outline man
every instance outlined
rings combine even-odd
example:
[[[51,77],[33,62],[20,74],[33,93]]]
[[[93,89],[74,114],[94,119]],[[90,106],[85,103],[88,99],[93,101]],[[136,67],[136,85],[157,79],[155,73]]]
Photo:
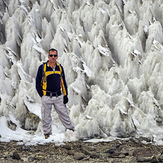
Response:
[[[64,71],[63,67],[57,62],[58,54],[57,50],[55,49],[50,49],[49,52],[48,58],[49,60],[45,63],[39,66],[36,78],[36,89],[38,93],[42,100],[41,114],[42,118],[43,127],[43,131],[46,139],[52,134],[52,119],[51,114],[52,106],[53,104],[55,109],[58,114],[59,118],[66,129],[69,129],[74,131],[74,128],[70,120],[70,118],[68,114],[68,111],[65,104],[69,101],[67,96],[68,94]]]

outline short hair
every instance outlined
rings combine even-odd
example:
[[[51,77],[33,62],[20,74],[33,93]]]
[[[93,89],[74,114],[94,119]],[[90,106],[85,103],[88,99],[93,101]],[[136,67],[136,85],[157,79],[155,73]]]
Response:
[[[52,51],[56,51],[58,55],[58,51],[56,49],[52,48],[48,50],[50,51],[48,52]]]

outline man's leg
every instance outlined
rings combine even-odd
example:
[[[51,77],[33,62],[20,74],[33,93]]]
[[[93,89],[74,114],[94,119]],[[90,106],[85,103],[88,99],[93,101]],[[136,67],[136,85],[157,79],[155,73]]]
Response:
[[[54,97],[53,96],[54,100],[54,105],[55,109],[58,114],[59,118],[64,126],[65,126],[66,129],[74,130],[74,126],[72,124],[69,116],[68,111],[65,104],[63,102],[63,96],[61,95],[62,96]]]
[[[43,128],[44,135],[48,135],[52,134],[52,119],[51,115],[52,103],[51,98],[48,96],[43,96],[42,99],[42,103],[41,114],[42,118]]]

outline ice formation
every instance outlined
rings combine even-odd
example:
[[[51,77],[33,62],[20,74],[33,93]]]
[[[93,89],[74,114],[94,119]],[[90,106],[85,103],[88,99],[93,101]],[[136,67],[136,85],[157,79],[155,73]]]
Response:
[[[35,89],[35,78],[38,66],[43,62],[47,60],[47,50],[52,47],[59,49],[59,61],[64,67],[69,90],[69,100],[68,107],[70,111],[71,120],[75,126],[78,139],[103,138],[111,136],[120,138],[144,136],[158,143],[163,143],[163,64],[163,34],[162,29],[163,21],[162,17],[163,13],[163,7],[162,0],[153,1],[149,0],[87,0],[52,0],[48,1],[34,0],[0,0],[0,59],[0,117],[1,121],[0,128],[7,125],[3,123],[10,120],[22,127],[30,128],[29,124],[25,124],[26,115],[28,111],[35,113],[40,109],[41,100]],[[54,112],[54,120],[59,123],[56,117]],[[3,121],[4,117],[7,121]]]

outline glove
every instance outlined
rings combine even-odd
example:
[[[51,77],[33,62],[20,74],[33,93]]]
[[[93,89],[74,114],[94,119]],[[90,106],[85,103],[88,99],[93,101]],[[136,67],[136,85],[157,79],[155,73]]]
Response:
[[[68,98],[66,94],[63,98],[63,102],[64,104],[68,103]]]

